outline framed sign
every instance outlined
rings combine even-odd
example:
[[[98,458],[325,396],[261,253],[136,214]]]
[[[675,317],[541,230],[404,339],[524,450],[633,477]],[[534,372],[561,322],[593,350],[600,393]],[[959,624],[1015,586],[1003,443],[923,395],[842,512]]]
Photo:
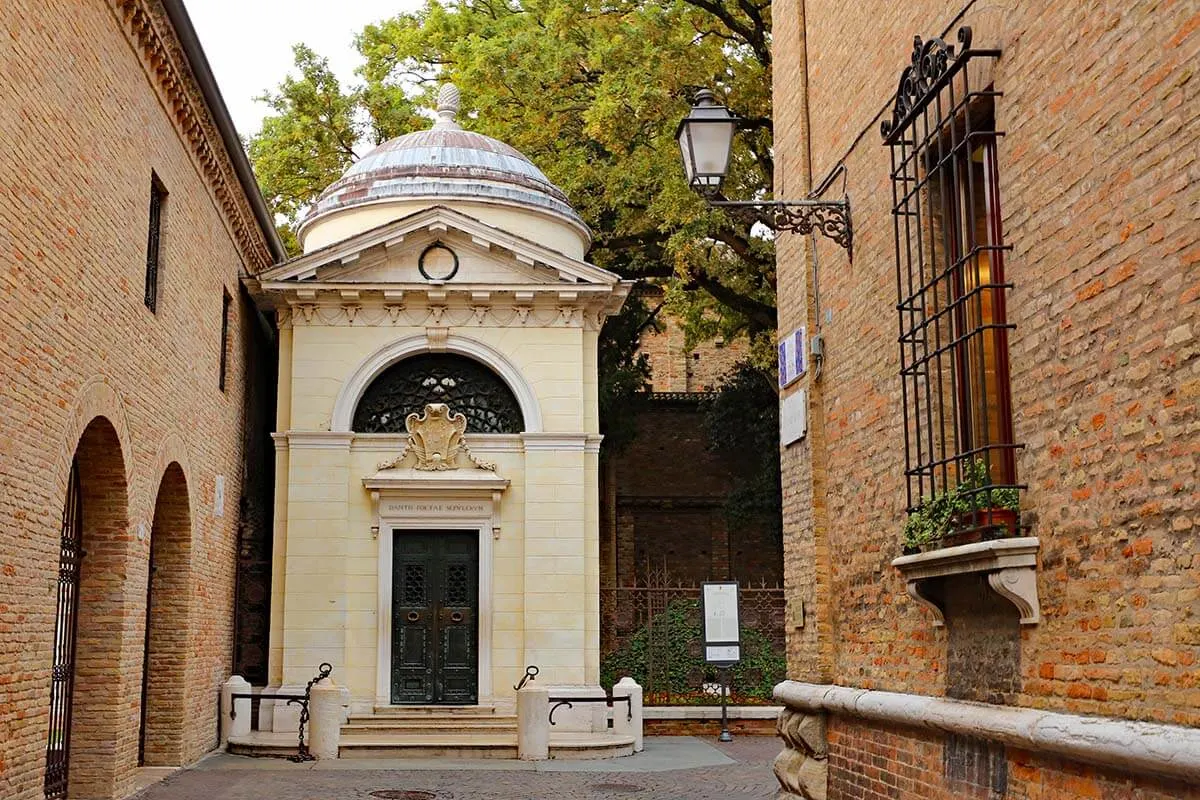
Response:
[[[807,367],[807,353],[806,328],[802,326],[780,338],[778,345],[778,367],[779,387],[783,388],[791,384],[805,374]]]
[[[727,665],[740,661],[740,627],[738,609],[738,583],[734,581],[722,581],[702,583],[702,617],[704,625],[705,662],[721,665]]]

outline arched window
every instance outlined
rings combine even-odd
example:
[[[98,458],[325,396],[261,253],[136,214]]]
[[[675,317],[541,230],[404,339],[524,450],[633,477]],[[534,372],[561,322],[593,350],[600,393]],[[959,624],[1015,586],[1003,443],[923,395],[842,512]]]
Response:
[[[452,411],[466,415],[468,433],[518,433],[524,431],[524,420],[516,397],[504,381],[484,365],[470,358],[452,354],[439,353],[413,356],[392,365],[377,376],[362,395],[354,414],[352,429],[360,433],[404,433],[407,414],[421,412],[428,403],[445,403]]]

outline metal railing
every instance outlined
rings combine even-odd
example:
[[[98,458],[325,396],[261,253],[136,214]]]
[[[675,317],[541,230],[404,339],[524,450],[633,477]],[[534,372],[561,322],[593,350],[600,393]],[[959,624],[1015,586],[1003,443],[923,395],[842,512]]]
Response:
[[[309,706],[312,687],[317,683],[330,677],[332,670],[332,665],[326,662],[319,665],[318,672],[307,684],[303,694],[278,693],[267,695],[248,693],[230,693],[231,700],[229,718],[233,721],[237,716],[235,700],[243,699],[250,700],[252,704],[264,700],[286,700],[286,705],[298,704],[300,708],[298,735],[298,749],[297,754],[288,759],[298,763],[316,760],[308,748],[305,738],[305,728],[309,720]]]

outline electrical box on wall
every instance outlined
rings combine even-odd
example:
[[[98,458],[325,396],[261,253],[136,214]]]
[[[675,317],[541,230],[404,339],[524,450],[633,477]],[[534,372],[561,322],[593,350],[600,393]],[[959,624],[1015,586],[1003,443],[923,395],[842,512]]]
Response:
[[[803,439],[807,432],[807,399],[805,390],[799,390],[782,398],[780,402],[780,430],[781,442],[784,446],[788,446]]]

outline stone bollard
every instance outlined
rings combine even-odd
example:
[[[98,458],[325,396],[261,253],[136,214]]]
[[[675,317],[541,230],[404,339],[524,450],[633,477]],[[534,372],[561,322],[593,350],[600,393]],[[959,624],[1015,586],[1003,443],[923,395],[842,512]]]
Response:
[[[338,686],[330,678],[313,685],[310,691],[308,728],[307,732],[309,752],[318,760],[335,759],[339,757],[340,730],[344,714],[343,687]]]
[[[613,702],[613,732],[620,735],[632,735],[634,739],[634,753],[642,752],[644,748],[643,735],[643,716],[642,705],[643,689],[635,680],[628,676],[621,679],[613,688],[613,695],[614,699],[627,696],[631,698],[630,704]]]
[[[220,748],[225,749],[230,737],[247,737],[251,730],[251,701],[247,698],[233,699],[232,694],[249,694],[252,688],[249,682],[239,675],[233,675],[221,686],[220,715]]]
[[[539,687],[531,683],[517,691],[518,742],[518,757],[522,760],[545,760],[549,758],[549,689]]]

